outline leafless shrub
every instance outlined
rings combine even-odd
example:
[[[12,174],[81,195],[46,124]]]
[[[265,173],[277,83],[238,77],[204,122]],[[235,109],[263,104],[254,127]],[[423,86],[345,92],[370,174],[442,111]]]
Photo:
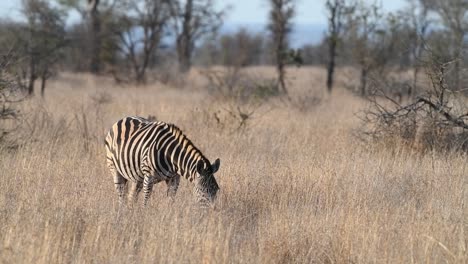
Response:
[[[169,63],[164,63],[156,68],[153,75],[156,80],[161,83],[168,86],[177,88],[181,88],[185,86],[187,78],[187,76],[183,74],[180,74],[179,69],[177,64],[167,62]]]
[[[224,70],[219,69],[212,69],[201,71],[201,73],[208,81],[207,88],[210,94],[217,93],[223,96],[234,95],[234,91],[236,87],[237,83],[240,78],[240,68],[236,67],[229,67]]]
[[[215,116],[219,122],[225,126],[226,124],[230,124],[234,126],[233,132],[237,132],[239,131],[244,132],[250,123],[256,116],[257,111],[261,107],[258,105],[242,106],[236,105],[238,106],[229,105],[229,107],[223,109],[228,115],[224,122],[222,120],[219,116]]]
[[[290,97],[290,98],[289,102],[291,106],[297,109],[301,112],[308,112],[315,108],[319,106],[323,103],[323,99],[321,96],[314,94],[309,94],[309,95]]]
[[[107,73],[111,76],[112,76],[117,85],[127,85],[131,83],[132,81],[132,80],[124,74],[128,71],[119,68],[117,67],[112,67],[105,73]]]
[[[93,103],[97,105],[100,105],[107,104],[112,102],[112,95],[107,92],[103,91],[99,91],[94,94],[90,95],[90,98]]]
[[[91,139],[91,135],[92,135],[89,130],[88,119],[88,118],[84,109],[83,107],[82,109],[79,113],[75,113],[75,120],[79,130],[82,138],[83,146],[86,152],[88,152]]]
[[[271,98],[280,95],[276,80],[270,79],[262,79],[246,73],[239,67],[234,66],[221,69],[211,69],[203,71],[202,74],[207,80],[207,89],[214,100],[221,102],[221,106],[215,109],[205,110],[206,122],[214,124],[215,127],[223,131],[228,131],[229,133],[238,132],[245,132],[248,126],[254,118],[258,118],[262,116],[261,111],[265,102]]]
[[[16,146],[18,142],[16,137],[14,136],[16,131],[20,128],[21,122],[23,117],[21,112],[19,106],[25,98],[18,83],[15,81],[15,77],[8,73],[7,69],[16,62],[11,49],[7,54],[1,55],[0,60],[0,143],[9,147]]]
[[[247,104],[240,104],[234,101],[224,101],[213,105],[212,107],[201,110],[197,115],[202,117],[203,121],[203,124],[220,133],[225,133],[229,134],[238,133],[246,133],[255,124],[254,120],[257,121],[268,111],[264,108],[262,104],[255,104],[251,103]]]
[[[69,134],[71,128],[72,120],[63,116],[57,117],[48,109],[44,105],[31,103],[31,108],[24,113],[21,128],[16,134],[18,141],[23,145],[32,143],[53,142],[53,144],[57,144],[63,140],[67,134]],[[54,139],[51,142],[50,139]]]
[[[93,142],[99,142],[103,136],[103,132],[107,129],[103,126],[104,122],[104,113],[103,109],[104,105],[108,104],[112,102],[112,96],[108,93],[103,91],[99,91],[94,94],[90,95],[90,102],[81,106],[80,109],[75,111],[74,120],[77,125],[78,130],[82,137],[83,146],[86,151],[90,150],[89,149],[89,145]]]
[[[272,79],[262,79],[248,74],[239,67],[229,67],[224,69],[211,69],[202,71],[202,75],[208,80],[207,88],[211,95],[223,99],[229,99],[238,101],[242,103],[246,103],[254,101],[263,101],[267,100],[271,97],[278,96],[279,92],[276,81]]]
[[[410,78],[406,78],[397,73],[393,74],[386,73],[384,74],[373,74],[369,79],[369,91],[372,96],[379,96],[379,93],[382,93],[398,102],[398,103],[402,103],[406,99],[410,99],[415,95],[417,96],[422,95],[423,92],[422,87],[415,86],[413,82]]]
[[[53,144],[62,144],[68,141],[72,138],[80,138],[79,143],[87,153],[91,150],[91,146],[95,145],[97,142],[101,142],[106,129],[105,124],[104,106],[112,101],[112,97],[108,94],[104,92],[99,92],[90,95],[88,100],[84,103],[72,109],[72,113],[60,113],[50,109],[40,101],[36,102],[34,101],[30,103],[28,109],[24,116],[21,128],[15,135],[20,138],[22,143],[31,143],[40,145],[46,142]]]
[[[450,71],[454,61],[443,63],[431,60],[425,70],[432,86],[425,94],[418,97],[406,104],[402,104],[386,94],[381,90],[376,90],[373,96],[369,97],[370,107],[362,113],[363,128],[361,132],[372,139],[385,140],[402,140],[407,143],[423,150],[442,149],[468,149],[468,110],[466,102],[468,100],[459,90],[453,90],[447,85],[446,76]]]

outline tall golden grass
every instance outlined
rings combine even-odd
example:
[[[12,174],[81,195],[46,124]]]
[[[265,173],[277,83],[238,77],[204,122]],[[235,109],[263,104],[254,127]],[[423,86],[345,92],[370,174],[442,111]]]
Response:
[[[25,129],[28,142],[17,149],[1,149],[0,158],[0,263],[468,263],[468,225],[468,182],[467,157],[459,153],[420,153],[401,144],[388,149],[382,145],[364,145],[351,134],[360,123],[354,114],[366,104],[339,88],[331,97],[322,94],[325,70],[305,68],[291,71],[291,97],[315,94],[323,97],[322,103],[306,111],[300,111],[292,104],[274,100],[264,105],[250,120],[246,130],[240,132],[224,131],[211,122],[212,113],[227,107],[226,102],[213,100],[201,87],[203,81],[193,73],[185,88],[174,88],[156,84],[145,87],[116,88],[111,81],[86,75],[64,74],[52,82],[45,99],[34,98],[22,109],[28,120]],[[155,115],[157,119],[177,124],[210,159],[221,158],[221,167],[216,176],[221,189],[214,209],[204,210],[195,205],[191,183],[183,179],[174,204],[168,200],[164,183],[156,185],[148,207],[119,208],[111,176],[105,165],[104,134],[117,119],[128,115]],[[271,68],[254,69],[260,74],[270,74]]]

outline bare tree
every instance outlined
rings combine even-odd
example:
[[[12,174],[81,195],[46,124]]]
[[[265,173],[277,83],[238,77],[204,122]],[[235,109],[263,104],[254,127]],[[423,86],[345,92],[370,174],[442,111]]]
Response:
[[[249,32],[246,29],[242,28],[233,34],[226,34],[220,37],[220,43],[221,52],[220,57],[222,65],[238,66],[242,67],[255,64],[260,64],[262,52],[265,48],[265,41],[263,35],[259,33],[257,34],[253,34]]]
[[[104,32],[107,20],[109,16],[112,16],[115,6],[122,1],[118,0],[55,0],[68,10],[73,9],[79,13],[86,26],[86,39],[84,40],[80,39],[75,41],[85,41],[88,54],[83,52],[83,56],[87,59],[87,70],[92,73],[97,74],[102,72],[104,66],[103,55],[102,53],[106,51],[103,46],[109,37],[108,32]]]
[[[467,18],[468,10],[468,1],[464,0],[431,0],[432,7],[440,17],[444,26],[451,32],[451,41],[452,59],[456,57],[454,72],[454,85],[455,89],[461,89],[461,79],[460,75],[462,64],[461,58],[464,46],[465,37],[468,30],[468,22]]]
[[[468,130],[468,109],[464,97],[460,96],[460,92],[450,88],[446,78],[449,69],[453,67],[455,61],[445,62],[441,62],[437,61],[437,56],[428,51],[429,55],[429,60],[424,63],[425,71],[430,82],[427,92],[406,104],[401,104],[385,94],[386,93],[379,89],[375,95],[368,98],[371,103],[369,108],[363,111],[361,116],[363,123],[362,132],[374,139],[381,140],[386,140],[395,136],[410,143],[422,143],[423,149],[429,148],[432,149],[436,147],[460,149],[467,148],[466,134]]]
[[[289,59],[288,46],[288,37],[292,29],[292,19],[295,13],[294,4],[294,0],[269,0],[271,7],[269,17],[269,23],[268,28],[271,34],[272,42],[274,47],[275,61],[278,77],[278,83],[281,90],[284,94],[287,94],[287,89],[285,81],[286,76],[285,67]]]
[[[135,81],[140,84],[146,82],[146,72],[149,66],[151,58],[153,57],[160,43],[170,15],[168,3],[164,0],[130,0],[119,8],[119,13],[116,18],[113,28],[114,32],[119,38],[119,49],[128,61],[133,72]]]
[[[64,28],[65,24],[64,19],[64,14],[59,10],[53,7],[47,2],[43,0],[22,0],[23,7],[22,12],[27,19],[27,23],[22,32],[16,32],[15,37],[18,44],[25,47],[23,54],[27,59],[27,65],[19,64],[18,65],[24,65],[21,69],[22,75],[22,79],[27,79],[27,90],[30,95],[34,93],[35,82],[39,77],[41,80],[41,94],[44,95],[47,79],[52,76],[53,71],[52,69],[59,59],[60,53],[66,42],[64,38],[65,32]]]
[[[367,5],[359,1],[359,4],[355,6],[355,11],[348,14],[346,24],[347,22],[347,38],[346,40],[352,48],[352,55],[360,68],[360,92],[363,97],[367,94],[367,83],[370,71],[376,70],[376,66],[383,66],[386,60],[386,57],[381,57],[380,52],[384,47],[380,37],[384,36],[385,31],[381,29],[382,22],[385,17],[382,14],[379,6],[375,4]]]
[[[100,72],[101,64],[100,58],[101,48],[101,21],[98,7],[100,2],[99,0],[88,0],[88,5],[91,34],[91,51],[90,72],[96,74]]]
[[[408,19],[409,23],[410,34],[409,39],[410,37],[409,49],[411,57],[413,69],[413,83],[408,90],[408,96],[412,97],[414,92],[418,90],[418,76],[420,72],[421,68],[420,61],[423,55],[424,48],[429,27],[432,21],[429,17],[429,4],[427,0],[407,0],[410,7],[405,15]]]
[[[340,41],[342,33],[344,23],[347,15],[351,10],[351,8],[347,6],[346,0],[327,0],[325,5],[328,16],[328,30],[327,34],[328,52],[329,53],[327,69],[327,81],[326,83],[328,92],[331,93],[333,85],[336,56],[337,56],[337,47]]]
[[[221,25],[224,12],[216,10],[214,7],[214,0],[194,0],[178,1],[168,0],[168,4],[170,5],[174,31],[176,35],[176,48],[179,66],[179,70],[182,72],[186,72],[191,68],[193,52],[195,47],[195,42],[208,34],[212,34],[218,30]]]
[[[219,36],[216,34],[204,39],[197,47],[194,54],[194,61],[203,65],[213,65],[213,64],[229,66],[238,66],[243,67],[253,65],[258,65],[265,64],[270,56],[269,51],[270,46],[266,35],[262,32],[251,32],[245,28],[241,27],[237,31],[233,32],[225,33]]]

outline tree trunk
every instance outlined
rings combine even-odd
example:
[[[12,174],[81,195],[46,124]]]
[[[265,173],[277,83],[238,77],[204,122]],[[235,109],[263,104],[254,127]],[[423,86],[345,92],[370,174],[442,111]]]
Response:
[[[285,72],[284,65],[282,62],[278,64],[277,68],[278,76],[278,80],[281,91],[285,94],[288,94],[285,82]]]
[[[31,56],[30,59],[29,72],[28,89],[28,93],[29,95],[33,95],[34,93],[34,86],[36,78],[35,62],[34,57],[31,53],[30,55]]]
[[[139,70],[136,70],[136,82],[138,85],[142,85],[146,83],[145,72],[147,71],[142,67],[141,66]]]
[[[460,79],[461,64],[460,61],[461,59],[459,54],[459,56],[457,59],[456,57],[454,73],[455,75],[455,90],[457,91],[461,90]]]
[[[276,58],[277,70],[279,87],[282,93],[287,94],[288,94],[285,81],[285,74],[286,76],[285,70],[284,53],[286,49],[285,47],[284,40],[285,37],[284,30],[280,30],[278,33],[278,42],[276,45]]]
[[[360,91],[361,89],[361,94],[362,96],[366,96],[367,90],[367,79],[368,71],[366,67],[362,67],[361,72],[360,82],[361,86]]]
[[[413,94],[416,90],[417,92],[417,85],[418,79],[419,67],[417,66],[415,66],[413,73],[413,85],[409,87],[408,92],[408,97],[411,98],[413,97]]]
[[[183,19],[182,31],[181,35],[177,38],[177,48],[179,67],[180,72],[184,73],[190,70],[191,66],[192,44],[192,29],[191,27],[193,11],[193,0],[187,0],[186,2],[184,14]]]
[[[90,5],[90,15],[91,41],[91,55],[90,68],[90,72],[96,74],[100,72],[101,64],[100,58],[101,46],[101,24],[99,12],[98,10],[99,0],[88,0],[88,4]]]
[[[179,71],[183,73],[185,73],[189,71],[191,67],[191,53],[189,49],[187,48],[187,44],[185,40],[184,41],[185,37],[183,37],[178,40],[177,46],[178,54],[178,59]]]
[[[329,51],[329,61],[327,71],[327,89],[330,94],[332,91],[333,85],[334,71],[335,67],[336,47],[336,38],[335,36],[331,36],[332,39],[330,40]]]
[[[34,93],[34,85],[36,78],[36,62],[34,42],[34,27],[33,29],[34,24],[30,21],[29,26],[28,47],[29,65],[28,95],[33,95]]]
[[[47,76],[43,75],[42,77],[41,75],[41,97],[44,97],[45,93],[45,89],[47,80]]]
[[[28,93],[29,95],[33,95],[34,93],[34,88],[35,78],[31,76],[30,77],[28,85]]]

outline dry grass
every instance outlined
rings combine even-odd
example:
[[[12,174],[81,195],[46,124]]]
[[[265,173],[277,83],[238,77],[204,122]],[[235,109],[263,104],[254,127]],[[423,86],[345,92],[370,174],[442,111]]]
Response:
[[[34,130],[31,142],[15,150],[1,150],[0,163],[0,263],[300,263],[468,263],[467,157],[460,154],[418,153],[403,146],[397,146],[391,150],[376,146],[363,146],[350,133],[359,124],[354,114],[364,103],[340,90],[313,109],[304,112],[280,102],[270,101],[243,133],[226,133],[209,122],[211,112],[223,108],[224,102],[212,103],[202,89],[195,87],[176,89],[154,85],[143,88],[126,88],[112,87],[112,81],[65,74],[50,87],[45,102],[35,98],[24,110],[30,115],[29,129]],[[194,206],[190,183],[183,181],[175,203],[171,205],[165,195],[165,184],[156,185],[149,207],[118,210],[117,199],[110,174],[105,166],[104,133],[111,124],[124,115],[155,115],[158,119],[176,123],[212,159],[219,157],[222,165],[217,177],[221,190],[215,209],[205,211]],[[292,96],[323,91],[324,70],[302,68],[293,71]],[[271,69],[254,69],[268,75]]]

